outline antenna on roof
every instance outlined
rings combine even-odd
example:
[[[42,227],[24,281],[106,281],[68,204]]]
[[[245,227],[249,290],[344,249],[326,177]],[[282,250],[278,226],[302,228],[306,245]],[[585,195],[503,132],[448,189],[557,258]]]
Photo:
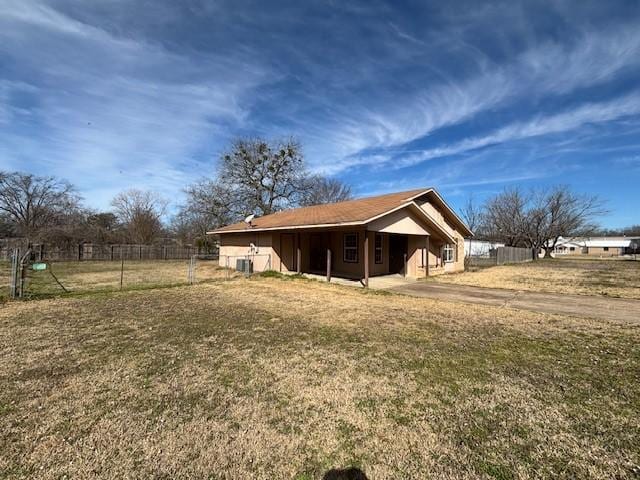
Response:
[[[244,219],[244,222],[248,224],[250,226],[252,226],[252,221],[255,217],[255,214],[252,214],[248,216]]]

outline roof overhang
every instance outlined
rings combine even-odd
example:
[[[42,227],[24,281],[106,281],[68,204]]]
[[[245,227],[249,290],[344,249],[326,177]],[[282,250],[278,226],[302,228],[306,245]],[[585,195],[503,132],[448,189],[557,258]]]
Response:
[[[362,225],[367,222],[357,221],[359,222],[344,222],[340,223],[318,224],[290,225],[292,226],[264,227],[248,227],[240,229],[220,229],[206,232],[208,235],[234,233],[247,233],[256,232],[273,231],[309,229],[335,228],[345,226],[355,226]]]
[[[437,235],[443,237],[452,243],[456,243],[456,239],[452,235],[439,225],[437,221],[431,217],[428,213],[415,202],[412,196],[412,199],[401,205],[383,213],[362,221],[325,224],[313,224],[289,226],[270,227],[264,228],[247,226],[246,228],[230,230],[214,230],[206,233],[209,234],[220,234],[243,233],[292,230],[310,230],[358,226],[365,226],[380,219],[403,209],[409,209],[417,215],[426,224],[428,228],[437,232]]]

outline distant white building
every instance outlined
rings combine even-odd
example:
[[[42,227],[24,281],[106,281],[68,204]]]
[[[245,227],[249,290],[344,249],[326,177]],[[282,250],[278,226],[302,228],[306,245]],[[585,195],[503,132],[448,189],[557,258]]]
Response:
[[[465,254],[469,256],[488,257],[490,250],[500,247],[504,247],[506,244],[498,242],[493,242],[482,240],[469,239],[465,239]]]
[[[640,240],[639,238],[633,237],[577,237],[566,239],[561,237],[555,247],[554,254],[559,255],[580,255],[609,256],[615,256],[624,255],[634,248]]]

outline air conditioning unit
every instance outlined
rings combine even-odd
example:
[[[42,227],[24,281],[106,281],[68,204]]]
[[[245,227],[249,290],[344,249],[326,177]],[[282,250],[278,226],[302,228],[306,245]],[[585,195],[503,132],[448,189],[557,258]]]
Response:
[[[253,273],[253,265],[251,260],[249,259],[237,259],[236,262],[236,271],[246,273],[244,274],[249,274]]]

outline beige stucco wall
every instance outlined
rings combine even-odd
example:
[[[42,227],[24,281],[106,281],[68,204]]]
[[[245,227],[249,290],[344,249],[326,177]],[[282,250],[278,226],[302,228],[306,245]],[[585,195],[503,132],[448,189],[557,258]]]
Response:
[[[389,266],[388,262],[389,256],[389,235],[385,233],[382,233],[382,263],[378,264],[375,263],[375,240],[376,232],[368,231],[367,233],[369,237],[369,258],[371,259],[370,274],[373,275],[379,275],[388,274],[389,270]]]
[[[464,271],[464,259],[465,255],[464,238],[458,232],[454,230],[453,235],[457,242],[454,262],[442,262],[442,249],[447,242],[432,237],[429,243],[429,275],[432,276],[447,273],[451,273]],[[409,251],[413,254],[411,260],[412,264],[408,268],[410,276],[418,277],[422,277],[426,275],[425,266],[423,262],[424,239],[420,237],[409,237],[410,246]],[[412,253],[412,242],[415,250]]]
[[[418,205],[425,210],[428,215],[437,222],[438,225],[440,226],[451,235],[455,237],[456,230],[453,225],[448,222],[444,217],[440,210],[435,207],[429,202],[425,200],[417,200]]]
[[[366,231],[363,229],[349,229],[351,230],[336,231],[332,232],[330,237],[331,241],[332,261],[332,269],[334,274],[338,275],[342,274],[349,277],[358,278],[364,277],[364,261],[363,257],[364,247],[364,242]],[[343,256],[343,238],[345,233],[358,233],[358,263],[345,262]]]
[[[272,234],[269,232],[249,232],[247,233],[237,233],[220,235],[219,265],[224,267],[235,268],[236,264],[236,259],[249,255],[254,264],[254,271],[257,272],[272,268],[274,252],[272,246]],[[252,252],[250,244],[252,243],[257,246],[257,250]]]
[[[428,231],[423,225],[421,220],[413,212],[403,209],[392,213],[374,221],[367,225],[367,230],[378,232],[417,235],[429,235]]]

